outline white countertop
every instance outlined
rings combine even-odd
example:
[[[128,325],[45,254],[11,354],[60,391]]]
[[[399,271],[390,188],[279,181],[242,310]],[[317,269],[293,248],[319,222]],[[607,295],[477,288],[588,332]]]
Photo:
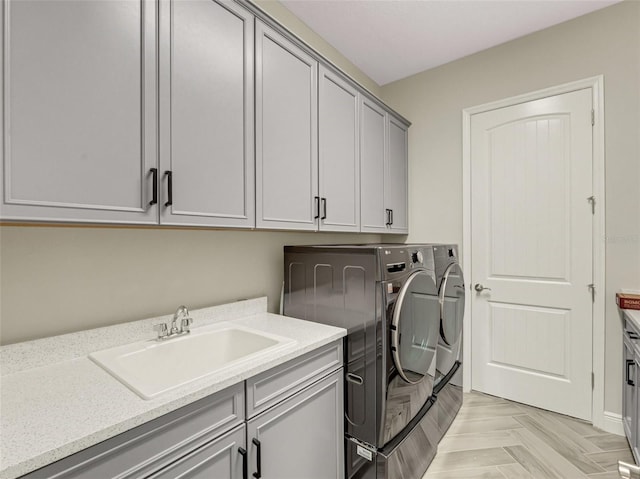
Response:
[[[144,400],[88,358],[89,353],[118,345],[155,337],[150,325],[171,319],[167,316],[5,346],[0,349],[0,479],[13,479],[207,396],[345,336],[347,330],[273,314],[266,313],[266,298],[259,298],[190,312],[194,320],[193,329],[220,321],[232,321],[237,324],[293,339],[295,343],[284,349],[262,355],[255,361],[233,367],[163,394],[151,400]]]

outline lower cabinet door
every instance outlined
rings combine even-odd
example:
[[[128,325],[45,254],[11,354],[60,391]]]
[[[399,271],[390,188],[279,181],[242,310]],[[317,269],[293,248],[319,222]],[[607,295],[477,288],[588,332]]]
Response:
[[[180,478],[189,479],[246,479],[243,475],[243,464],[247,459],[245,448],[246,427],[244,423],[220,437],[201,446],[152,475],[149,479],[176,479]]]
[[[303,390],[271,409],[248,421],[247,438],[249,450],[249,477],[255,476],[265,479],[344,479],[343,384],[343,373],[341,369]]]

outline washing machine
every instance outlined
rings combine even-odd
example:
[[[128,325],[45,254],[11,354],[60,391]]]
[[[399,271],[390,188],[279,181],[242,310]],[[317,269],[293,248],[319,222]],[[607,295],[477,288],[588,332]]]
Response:
[[[444,435],[455,418],[463,402],[462,383],[463,361],[463,342],[462,338],[465,303],[465,286],[463,272],[458,260],[458,245],[432,244],[438,288],[440,311],[440,332],[436,357],[436,373],[433,392],[436,398],[437,421],[440,435]]]

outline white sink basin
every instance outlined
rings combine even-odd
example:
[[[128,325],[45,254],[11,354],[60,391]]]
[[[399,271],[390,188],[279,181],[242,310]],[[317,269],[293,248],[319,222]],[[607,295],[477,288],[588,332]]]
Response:
[[[294,340],[227,323],[217,323],[213,325],[194,329],[190,334],[161,341],[151,340],[137,342],[89,354],[92,360],[143,398],[150,399],[172,389],[182,386],[188,383],[255,359],[263,355],[293,344]]]

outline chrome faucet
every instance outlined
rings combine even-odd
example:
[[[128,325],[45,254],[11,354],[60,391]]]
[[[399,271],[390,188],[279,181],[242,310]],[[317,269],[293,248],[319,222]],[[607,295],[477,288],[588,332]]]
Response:
[[[170,334],[178,334],[183,332],[184,324],[184,319],[181,323],[180,328],[177,327],[177,320],[183,317],[190,320],[189,316],[189,312],[187,307],[183,305],[180,305],[174,314],[171,324]]]
[[[189,311],[187,307],[182,304],[176,311],[171,322],[170,326],[166,323],[162,323],[154,325],[154,330],[158,332],[157,340],[159,341],[169,339],[173,337],[190,333],[190,327],[194,320],[189,315]],[[180,318],[180,327],[178,327],[178,321]]]

